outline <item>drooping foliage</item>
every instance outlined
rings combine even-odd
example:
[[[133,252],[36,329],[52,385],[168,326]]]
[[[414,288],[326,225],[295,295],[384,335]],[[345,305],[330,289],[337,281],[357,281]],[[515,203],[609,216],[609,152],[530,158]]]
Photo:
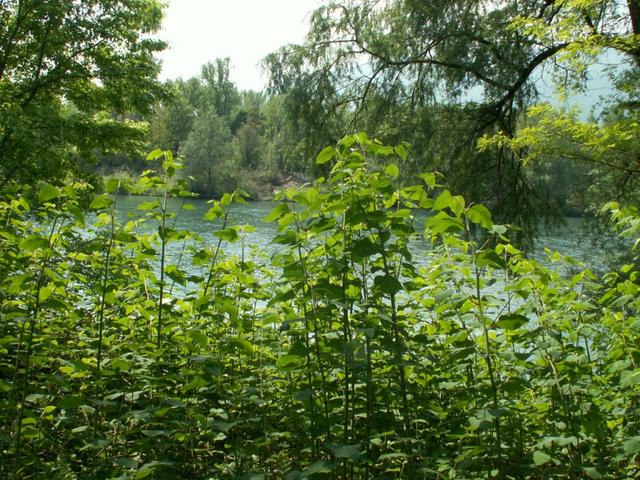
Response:
[[[600,278],[571,260],[550,252],[545,263],[533,260],[508,243],[506,227],[494,223],[488,209],[445,190],[438,175],[422,174],[420,185],[399,186],[399,162],[408,159],[405,145],[386,146],[359,133],[321,151],[316,162],[329,173],[314,186],[284,191],[266,221],[277,222],[276,251],[271,258],[242,248],[238,257],[224,254],[227,242],[244,242],[248,227],[229,223],[240,194],[226,195],[212,204],[203,221],[212,221],[213,243],[178,228],[178,211],[169,208],[170,195],[189,200],[183,181],[176,180],[183,165],[168,152],[154,151],[148,159],[161,163],[132,185],[108,184],[109,194],[93,200],[96,222],[87,224],[75,204],[82,185],[40,187],[37,204],[16,196],[2,200],[0,212],[3,228],[0,261],[0,405],[2,409],[0,474],[9,478],[382,478],[633,478],[639,474],[638,410],[640,345],[637,260]],[[121,189],[153,195],[139,206],[139,215],[121,224],[116,213]],[[612,217],[625,236],[637,240],[637,212],[611,204]],[[173,243],[181,254],[167,255]]]
[[[541,177],[521,163],[522,152],[502,148],[478,154],[475,148],[477,138],[500,131],[509,138],[516,133],[527,107],[536,101],[542,71],[551,73],[563,87],[580,87],[590,67],[604,50],[615,50],[628,65],[629,78],[637,78],[640,13],[637,1],[621,2],[611,0],[445,1],[341,1],[327,2],[314,12],[305,44],[286,46],[265,59],[271,73],[271,90],[287,95],[288,112],[311,152],[356,128],[379,132],[386,141],[408,140],[415,147],[418,169],[406,171],[410,174],[426,169],[442,171],[454,186],[473,200],[486,202],[500,220],[516,223],[531,234],[550,205],[562,202],[548,186],[538,184]],[[631,94],[630,104],[637,104],[637,95]]]

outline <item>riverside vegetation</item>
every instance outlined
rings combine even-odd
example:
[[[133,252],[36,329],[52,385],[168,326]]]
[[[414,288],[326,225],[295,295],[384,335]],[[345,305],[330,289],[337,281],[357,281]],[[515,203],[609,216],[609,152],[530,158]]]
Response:
[[[173,229],[175,217],[166,210],[168,196],[190,197],[176,174],[183,166],[168,150],[150,153],[151,168],[134,184],[109,183],[109,193],[92,199],[95,221],[88,224],[77,202],[85,195],[81,183],[60,187],[42,183],[33,201],[8,194],[1,203],[0,308],[1,475],[6,478],[344,478],[513,478],[620,479],[640,476],[639,398],[640,394],[640,280],[635,262],[599,277],[550,251],[547,266],[531,259],[508,242],[508,228],[493,223],[490,211],[442,188],[438,175],[421,174],[421,185],[398,187],[399,164],[407,155],[406,145],[388,146],[357,133],[322,151],[315,161],[330,173],[313,186],[283,191],[266,221],[277,222],[279,251],[270,258],[256,254],[224,255],[225,244],[241,241],[247,226],[228,224],[229,213],[244,193],[228,194],[213,202],[203,221],[215,221],[215,243],[203,244],[193,233]],[[155,195],[158,200],[141,204],[138,216],[118,225],[114,211],[124,190]],[[640,219],[635,211],[608,204],[614,229],[638,243]],[[416,267],[407,243],[417,235],[431,242],[426,266]],[[167,262],[166,245],[177,242],[185,246],[178,261]],[[429,215],[423,231],[417,231],[414,219],[419,210]],[[140,234],[135,227],[142,222],[158,226],[154,234]]]
[[[284,46],[264,60],[271,77],[268,92],[239,92],[229,77],[229,58],[206,64],[197,78],[159,83],[156,55],[166,44],[152,37],[162,26],[163,4],[158,0],[2,0],[0,8],[0,477],[14,479],[449,479],[640,479],[640,276],[638,267],[640,180],[640,3],[611,0],[332,0],[315,9],[304,44]],[[549,250],[543,263],[525,251],[542,220],[568,212],[600,214],[625,250],[603,275]],[[544,69],[566,95],[585,88],[590,69],[609,54],[619,66],[608,71],[612,92],[598,116],[589,119],[539,102],[537,75]],[[297,189],[283,188],[266,220],[278,226],[268,253],[248,244],[249,225],[231,224],[235,206],[289,180],[309,182]],[[214,200],[201,222],[210,224],[214,242],[182,227],[168,200],[181,197],[187,210],[193,192]],[[117,208],[125,193],[150,195],[128,219],[120,222]],[[357,131],[375,132],[376,141]]]

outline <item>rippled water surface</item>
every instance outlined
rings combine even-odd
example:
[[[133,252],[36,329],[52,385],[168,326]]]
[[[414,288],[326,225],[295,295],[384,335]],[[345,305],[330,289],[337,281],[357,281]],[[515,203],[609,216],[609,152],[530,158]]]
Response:
[[[602,258],[590,235],[582,226],[581,220],[577,218],[567,218],[564,223],[555,227],[544,229],[536,244],[535,256],[543,257],[544,246],[566,255],[570,255],[579,260],[586,261],[590,266],[601,267]],[[233,205],[228,225],[251,225],[256,230],[245,235],[244,247],[247,252],[254,245],[272,254],[282,247],[271,242],[277,231],[276,224],[263,221],[275,205],[271,202],[251,202],[244,205]],[[212,234],[221,227],[221,220],[213,222],[204,220],[203,217],[211,205],[204,200],[192,199],[185,201],[178,199],[170,199],[170,210],[177,213],[176,218],[169,220],[176,230],[188,230],[201,236],[206,242],[217,243],[218,239]],[[137,218],[145,214],[137,209],[140,204],[156,200],[151,197],[141,197],[125,196],[117,199],[118,220],[125,221],[129,218]],[[239,241],[232,244],[224,243],[224,249],[227,254],[240,254],[244,244]],[[412,252],[416,261],[424,258],[420,251],[427,247],[425,242],[414,242]],[[169,256],[176,256],[183,245],[172,243],[169,247]],[[157,224],[150,220],[142,229],[157,230]],[[185,202],[193,205],[194,209],[188,210],[180,208]]]

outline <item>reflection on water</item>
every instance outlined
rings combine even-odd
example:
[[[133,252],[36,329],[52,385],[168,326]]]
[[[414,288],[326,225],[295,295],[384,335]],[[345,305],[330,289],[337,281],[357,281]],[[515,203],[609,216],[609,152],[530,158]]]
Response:
[[[587,228],[583,219],[574,217],[566,217],[562,223],[556,226],[543,228],[535,243],[534,256],[541,260],[545,258],[545,248],[570,256],[574,259],[585,263],[585,265],[593,270],[602,270],[606,268],[608,258],[600,245],[595,240],[595,232]]]

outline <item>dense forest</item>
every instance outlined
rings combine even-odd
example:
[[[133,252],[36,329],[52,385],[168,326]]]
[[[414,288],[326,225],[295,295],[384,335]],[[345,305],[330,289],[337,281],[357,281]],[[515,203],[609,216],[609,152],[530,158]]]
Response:
[[[230,79],[230,59],[212,59],[197,77],[160,82],[157,54],[167,46],[157,38],[165,6],[158,0],[6,0],[0,3],[0,477],[15,479],[182,479],[623,479],[640,478],[640,226],[639,201],[640,5],[637,0],[333,0],[313,11],[305,43],[284,46],[263,60],[271,79],[265,92],[240,91]],[[569,213],[597,218],[605,242],[621,250],[604,272],[595,272],[570,257],[548,250],[541,260],[527,250],[543,222]],[[540,75],[552,79],[559,95],[589,94],[586,79],[605,56],[617,62],[605,71],[614,90],[590,117],[540,101]],[[277,226],[271,254],[245,242],[253,226],[233,223],[235,209],[256,198],[273,198],[273,208],[264,220]],[[202,222],[210,226],[213,241],[179,226],[177,219],[198,197],[210,200]],[[123,195],[146,196],[124,221],[117,211]],[[230,244],[241,244],[240,254],[228,254]]]

